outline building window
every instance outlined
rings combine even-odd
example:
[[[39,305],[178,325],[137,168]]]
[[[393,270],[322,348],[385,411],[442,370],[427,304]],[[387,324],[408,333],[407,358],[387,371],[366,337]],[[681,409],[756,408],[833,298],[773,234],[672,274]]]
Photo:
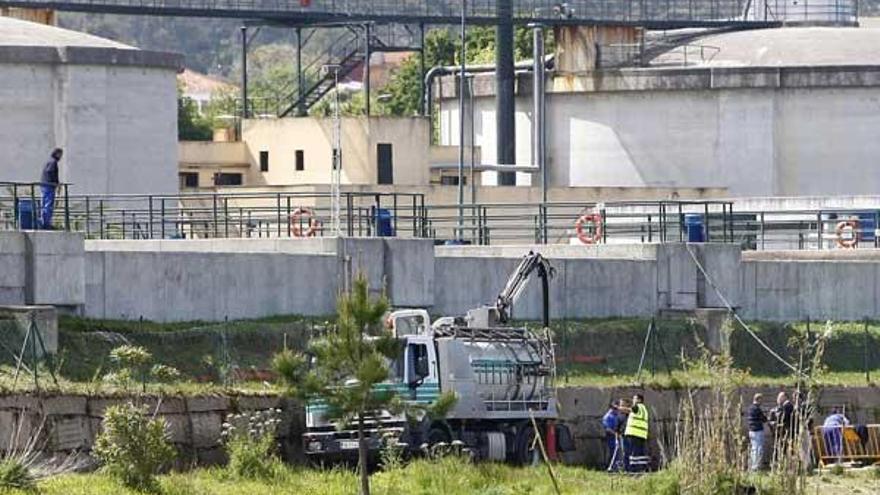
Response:
[[[214,175],[214,179],[215,185],[220,186],[241,186],[243,183],[243,178],[242,174],[238,173],[219,173]]]
[[[378,172],[377,183],[380,185],[389,185],[393,184],[393,151],[392,144],[388,143],[379,143],[377,146],[377,164]]]
[[[304,171],[304,150],[295,150],[295,171]]]
[[[183,172],[179,174],[180,184],[180,188],[199,188],[198,177],[198,172]]]
[[[269,172],[269,151],[260,151],[259,157],[260,165],[260,172]]]
[[[450,186],[458,186],[458,175],[444,175],[440,177],[440,184]],[[467,176],[463,176],[463,185],[467,185]]]

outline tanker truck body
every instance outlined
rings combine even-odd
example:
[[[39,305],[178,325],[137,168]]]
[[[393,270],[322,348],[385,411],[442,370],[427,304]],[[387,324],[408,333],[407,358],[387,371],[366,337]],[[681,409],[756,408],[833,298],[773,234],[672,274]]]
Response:
[[[430,405],[444,393],[453,393],[457,399],[445,418],[431,420],[427,418],[413,422],[385,411],[375,414],[368,423],[368,445],[373,452],[381,449],[381,436],[390,431],[413,452],[438,443],[460,442],[478,458],[525,463],[535,455],[533,419],[541,432],[564,427],[556,424],[557,410],[553,345],[548,328],[538,331],[506,325],[510,306],[516,297],[504,302],[510,283],[494,305],[473,309],[464,317],[443,317],[432,323],[426,310],[402,310],[391,313],[387,321],[402,347],[401,357],[388,365],[393,376],[379,388],[393,390],[404,400],[415,404]],[[356,456],[358,444],[356,430],[338,429],[338,424],[327,420],[320,401],[311,401],[306,408],[306,432],[303,437],[305,451],[308,455],[325,458]],[[545,281],[553,272],[539,254],[529,253],[514,275],[523,285],[531,272],[538,266]]]

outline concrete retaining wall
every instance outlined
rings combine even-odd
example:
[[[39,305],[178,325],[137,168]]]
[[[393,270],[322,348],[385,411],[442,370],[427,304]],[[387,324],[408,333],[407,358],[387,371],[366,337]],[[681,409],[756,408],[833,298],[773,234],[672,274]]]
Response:
[[[138,401],[166,419],[170,436],[178,451],[178,461],[185,467],[193,461],[203,464],[218,464],[226,459],[220,442],[221,426],[227,415],[242,412],[280,408],[284,409],[278,431],[284,457],[290,460],[298,460],[302,458],[299,440],[303,427],[300,409],[290,402],[275,396],[244,397],[200,396],[196,397],[175,397],[149,398]],[[126,402],[128,398],[106,398],[72,395],[40,397],[20,395],[0,396],[0,435],[7,439],[12,438],[13,445],[6,443],[0,446],[0,450],[23,446],[32,435],[42,435],[46,441],[46,449],[52,452],[89,452],[101,430],[101,423],[105,411],[109,406]],[[21,433],[16,436],[11,433],[21,427]]]
[[[428,307],[436,314],[461,314],[474,307],[492,302],[523,255],[532,249],[545,253],[557,271],[551,285],[551,315],[555,318],[582,318],[651,316],[665,310],[684,311],[725,306],[713,285],[747,318],[759,320],[831,319],[848,320],[880,317],[880,250],[741,252],[735,245],[693,244],[689,248],[708,272],[710,281],[701,274],[685,244],[582,246],[433,246],[431,240],[363,238],[116,241],[83,241],[82,235],[57,232],[0,232],[0,305],[46,304],[73,308],[90,317],[167,321],[243,319],[283,314],[321,316],[334,313],[337,292],[349,286],[357,273],[364,273],[375,291],[385,290],[397,307]],[[515,318],[538,319],[541,314],[540,284],[532,283],[514,309]]]

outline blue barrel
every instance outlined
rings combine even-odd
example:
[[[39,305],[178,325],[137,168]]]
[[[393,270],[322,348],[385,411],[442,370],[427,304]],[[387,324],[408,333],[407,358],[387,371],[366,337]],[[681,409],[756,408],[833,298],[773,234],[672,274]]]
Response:
[[[377,208],[375,211],[375,217],[376,235],[380,237],[393,237],[395,234],[393,224],[393,216],[390,210],[383,208]]]
[[[858,214],[859,224],[859,236],[860,242],[866,242],[875,243],[875,230],[877,227],[876,222],[876,212],[862,212]]]
[[[705,242],[704,229],[703,215],[699,214],[685,214],[684,219],[684,223],[687,234],[687,242],[700,243]]]
[[[15,215],[21,230],[35,230],[39,222],[38,217],[39,213],[36,208],[36,204],[34,200],[30,199],[18,199]]]

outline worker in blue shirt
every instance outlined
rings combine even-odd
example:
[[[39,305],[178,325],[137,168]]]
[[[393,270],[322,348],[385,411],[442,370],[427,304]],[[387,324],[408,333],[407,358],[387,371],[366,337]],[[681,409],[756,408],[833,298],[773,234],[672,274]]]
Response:
[[[602,424],[605,434],[605,439],[608,452],[606,459],[608,472],[617,471],[622,471],[624,455],[620,432],[622,424],[625,419],[619,409],[619,403],[616,399],[609,404],[609,408],[602,419]]]
[[[56,191],[60,183],[58,163],[62,157],[63,153],[63,149],[57,148],[51,152],[51,159],[44,167],[42,172],[40,181],[42,200],[40,223],[41,228],[49,230],[52,228],[52,217],[54,212]]]

